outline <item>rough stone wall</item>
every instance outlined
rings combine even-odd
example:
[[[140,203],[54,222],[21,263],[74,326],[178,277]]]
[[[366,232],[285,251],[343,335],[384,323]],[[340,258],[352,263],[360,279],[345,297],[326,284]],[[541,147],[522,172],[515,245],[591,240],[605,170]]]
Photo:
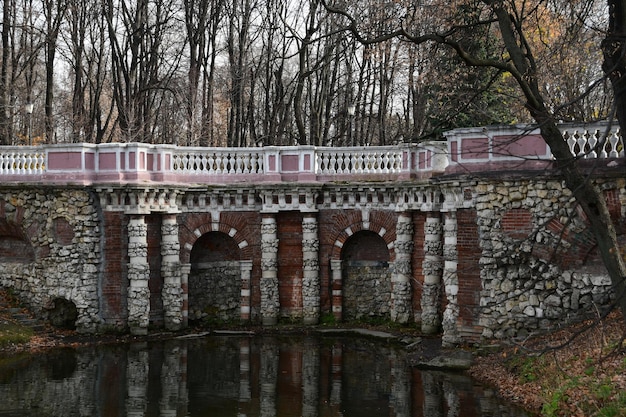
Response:
[[[594,255],[595,242],[583,216],[577,209],[570,191],[559,181],[519,181],[479,182],[475,188],[478,232],[482,254],[480,261],[480,272],[483,287],[479,323],[483,328],[482,336],[499,338],[526,337],[530,332],[545,330],[594,312],[607,304],[611,292],[609,279],[604,268]],[[614,183],[608,182],[601,185],[608,197],[624,194],[624,180]],[[623,213],[623,205],[619,207],[619,197],[610,203],[612,213]]]
[[[233,321],[239,320],[240,316],[241,282],[241,273],[239,260],[196,264],[193,265],[189,279],[189,320],[196,320],[216,318],[220,320]]]
[[[46,309],[52,307],[55,299],[64,299],[74,303],[79,314],[76,324],[77,330],[85,332],[95,331],[100,323],[98,286],[101,261],[101,225],[93,195],[81,189],[66,189],[61,191],[31,188],[23,188],[19,190],[3,189],[0,193],[0,222],[11,227],[14,231],[21,231],[21,241],[32,248],[33,257],[26,262],[7,256],[0,256],[0,285],[14,290],[31,308],[40,313],[45,313]]]
[[[389,319],[391,298],[391,273],[388,265],[384,262],[372,261],[350,261],[344,268],[343,298],[344,302],[343,307],[344,320],[376,318],[380,317]]]

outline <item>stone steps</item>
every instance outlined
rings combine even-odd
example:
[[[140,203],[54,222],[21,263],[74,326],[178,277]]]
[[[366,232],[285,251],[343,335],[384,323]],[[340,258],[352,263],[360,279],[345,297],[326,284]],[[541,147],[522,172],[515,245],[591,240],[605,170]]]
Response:
[[[19,325],[30,328],[36,333],[45,331],[46,325],[43,320],[38,319],[33,317],[32,315],[21,308],[11,307],[5,304],[4,300],[0,299],[0,316],[9,318],[8,319],[12,322]]]

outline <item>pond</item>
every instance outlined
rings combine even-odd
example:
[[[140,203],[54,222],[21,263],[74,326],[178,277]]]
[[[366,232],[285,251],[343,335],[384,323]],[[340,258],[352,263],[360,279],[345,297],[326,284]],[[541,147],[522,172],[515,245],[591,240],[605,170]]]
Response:
[[[351,337],[305,336],[239,336],[214,336],[74,349],[61,349],[38,355],[24,355],[0,359],[0,416],[64,416],[114,417],[137,416],[241,417],[245,416],[314,417],[377,417],[381,416],[418,417],[528,416],[524,412],[499,401],[492,390],[479,385],[463,374],[411,368],[405,361],[404,353],[378,341]]]

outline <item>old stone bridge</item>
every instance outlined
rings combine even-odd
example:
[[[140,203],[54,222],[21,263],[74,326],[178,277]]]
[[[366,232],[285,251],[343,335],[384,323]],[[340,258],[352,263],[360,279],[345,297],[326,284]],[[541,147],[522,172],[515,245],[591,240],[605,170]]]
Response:
[[[535,330],[563,322],[609,301],[609,283],[597,261],[594,238],[553,166],[550,152],[535,130],[524,126],[456,129],[446,134],[448,141],[384,147],[324,148],[315,147],[195,148],[131,143],[71,144],[0,148],[0,285],[11,289],[37,311],[52,318],[59,312],[82,332],[129,330],[138,335],[155,328],[179,329],[195,322],[242,321],[272,325],[283,320],[312,325],[324,320],[385,319],[403,323],[417,322],[425,333],[442,332],[446,344],[484,337],[522,337]],[[561,127],[573,152],[588,160],[593,180],[603,189],[622,238],[626,208],[626,174],[622,137],[613,130],[603,142],[606,125]]]

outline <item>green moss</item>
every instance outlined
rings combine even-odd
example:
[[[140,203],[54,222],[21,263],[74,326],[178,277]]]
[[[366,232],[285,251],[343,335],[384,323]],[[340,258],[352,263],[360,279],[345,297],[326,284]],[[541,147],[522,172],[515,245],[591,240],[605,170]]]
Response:
[[[0,348],[5,347],[12,344],[16,344],[25,343],[29,341],[33,335],[33,331],[31,328],[10,323],[6,323],[4,324],[0,324]]]

